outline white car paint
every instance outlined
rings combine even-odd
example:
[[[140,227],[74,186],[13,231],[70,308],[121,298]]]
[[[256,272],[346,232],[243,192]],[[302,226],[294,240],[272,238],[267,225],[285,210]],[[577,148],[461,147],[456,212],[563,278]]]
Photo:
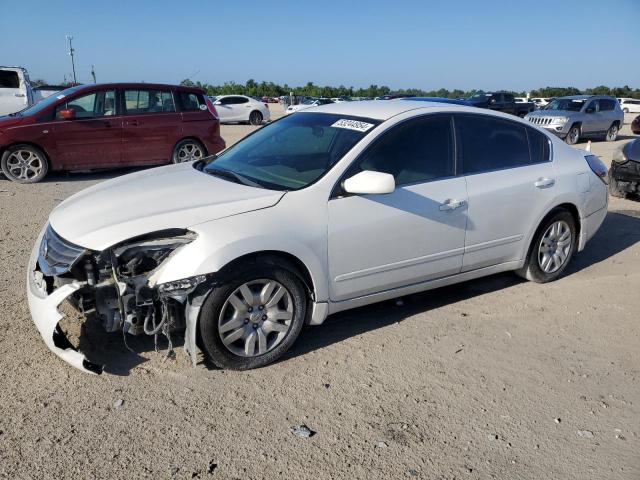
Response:
[[[319,106],[333,102],[333,100],[325,99],[316,99],[311,101],[306,101],[299,104],[293,105],[288,106],[285,111],[285,115],[286,115],[310,108]]]
[[[212,98],[221,123],[249,122],[251,113],[257,111],[262,115],[264,123],[270,121],[270,111],[267,104],[244,95],[223,95]]]
[[[554,136],[510,115],[463,106],[425,102],[383,102],[365,101],[327,105],[313,109],[314,114],[325,113],[380,120],[381,124],[367,131],[364,137],[316,182],[299,190],[282,192],[244,186],[211,177],[193,169],[191,164],[162,167],[104,182],[72,197],[56,208],[48,219],[57,233],[69,242],[98,251],[136,235],[176,227],[187,228],[197,234],[197,239],[175,250],[152,275],[154,286],[205,274],[213,274],[243,255],[266,251],[281,251],[298,259],[310,275],[313,291],[311,324],[321,324],[328,314],[395,297],[522,267],[534,234],[545,215],[559,204],[570,203],[576,208],[580,219],[579,251],[600,227],[607,210],[607,191],[603,182],[592,172],[583,155]],[[499,117],[540,131],[548,138],[552,149],[552,162],[400,186],[391,193],[353,195],[333,198],[332,191],[355,159],[372,143],[398,124],[418,116],[438,113],[463,113]],[[29,266],[27,292],[32,317],[45,338],[59,320],[54,303],[35,288],[33,259]],[[197,311],[187,315],[186,347],[195,359]],[[37,258],[39,241],[31,258]]]

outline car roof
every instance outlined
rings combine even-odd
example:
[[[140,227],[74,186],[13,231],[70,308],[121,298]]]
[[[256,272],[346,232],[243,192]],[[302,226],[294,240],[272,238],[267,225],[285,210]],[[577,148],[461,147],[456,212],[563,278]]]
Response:
[[[572,95],[570,96],[566,96],[558,97],[556,98],[575,100],[583,100],[595,98],[600,98],[611,99],[615,98],[608,95]]]
[[[77,91],[92,90],[102,88],[128,88],[161,89],[165,89],[187,91],[197,93],[204,93],[203,89],[196,87],[192,87],[168,84],[135,82],[129,83],[103,83],[91,84],[77,85],[78,89]]]
[[[314,107],[311,112],[304,110],[298,113],[315,113],[319,112],[323,113],[347,115],[352,116],[370,118],[383,121],[405,112],[417,109],[434,108],[461,109],[466,108],[461,105],[447,104],[436,102],[395,99],[393,100],[373,100],[353,102],[345,102],[335,103]]]

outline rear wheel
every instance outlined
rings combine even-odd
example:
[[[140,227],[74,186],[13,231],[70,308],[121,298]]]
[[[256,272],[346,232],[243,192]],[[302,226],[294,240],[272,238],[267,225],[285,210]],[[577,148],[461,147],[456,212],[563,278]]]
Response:
[[[581,135],[580,128],[578,125],[572,125],[567,135],[565,140],[567,144],[572,145],[576,144],[579,140]]]
[[[539,283],[544,283],[552,281],[558,278],[567,266],[573,256],[577,241],[575,220],[567,210],[561,209],[551,212],[541,224],[534,236],[524,267],[515,273],[529,280]]]
[[[252,111],[249,117],[249,123],[252,125],[261,125],[263,121],[263,116],[261,112],[257,111]]]
[[[606,141],[611,142],[616,140],[619,130],[618,124],[616,123],[615,123],[611,125],[606,134]]]
[[[625,114],[628,113],[629,113],[629,109],[628,108],[624,108],[623,111]]]
[[[221,286],[213,289],[205,301],[199,319],[199,328],[203,346],[211,361],[219,367],[234,370],[243,370],[261,367],[276,361],[291,347],[299,335],[304,324],[307,310],[307,297],[303,284],[294,273],[284,268],[270,264],[249,264],[234,271],[233,276]]]
[[[48,164],[45,154],[39,149],[31,145],[23,144],[19,144],[8,148],[4,153],[0,161],[0,165],[5,176],[12,181],[25,184],[39,182],[46,176],[48,169]]]
[[[206,152],[201,143],[196,140],[190,139],[185,139],[177,143],[173,150],[172,161],[174,163],[181,163],[199,160],[206,156]]]

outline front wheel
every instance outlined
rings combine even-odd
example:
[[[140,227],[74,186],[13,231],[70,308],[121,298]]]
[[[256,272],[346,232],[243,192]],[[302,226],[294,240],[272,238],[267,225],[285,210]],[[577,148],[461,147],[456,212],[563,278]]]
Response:
[[[176,143],[172,156],[172,163],[179,163],[190,162],[202,159],[206,156],[205,150],[201,143],[196,140],[190,139],[186,139]]]
[[[619,128],[616,122],[610,126],[610,127],[607,132],[606,137],[606,141],[611,142],[616,140],[618,134]]]
[[[580,127],[577,125],[572,125],[567,135],[565,140],[567,144],[572,145],[576,144],[579,141],[580,137]]]
[[[297,339],[304,324],[307,310],[307,296],[303,285],[296,275],[288,270],[274,265],[257,263],[241,268],[223,285],[212,290],[205,301],[199,319],[199,329],[204,350],[214,364],[221,368],[236,370],[244,370],[262,367],[275,361],[284,355]]]
[[[629,109],[628,108],[624,108],[623,111],[625,114],[629,113]]]
[[[19,183],[27,184],[40,182],[46,176],[48,169],[48,164],[44,153],[39,149],[31,145],[23,144],[19,144],[8,148],[4,153],[0,162],[1,169],[5,176],[10,180]]]
[[[552,212],[542,223],[534,236],[524,267],[516,273],[529,280],[539,283],[544,283],[552,281],[558,278],[566,268],[572,257],[577,244],[576,227],[573,216],[567,211],[563,209]]]
[[[252,111],[249,117],[249,123],[252,125],[257,126],[262,124],[263,120],[263,116],[261,112],[257,111]]]

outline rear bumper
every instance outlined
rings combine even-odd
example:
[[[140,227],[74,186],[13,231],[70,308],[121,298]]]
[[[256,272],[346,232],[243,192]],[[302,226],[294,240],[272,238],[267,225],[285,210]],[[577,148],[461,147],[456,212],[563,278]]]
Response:
[[[78,369],[87,373],[96,374],[102,373],[102,367],[87,360],[85,356],[72,345],[58,325],[63,316],[58,310],[58,306],[71,295],[79,289],[83,287],[84,283],[75,281],[57,288],[48,295],[43,274],[36,268],[40,242],[44,233],[43,229],[30,256],[27,273],[27,296],[29,309],[34,322],[47,347],[60,358]]]
[[[595,234],[603,223],[608,211],[608,200],[604,207],[588,216],[582,219],[581,224],[579,240],[578,251],[582,251],[587,243]]]

